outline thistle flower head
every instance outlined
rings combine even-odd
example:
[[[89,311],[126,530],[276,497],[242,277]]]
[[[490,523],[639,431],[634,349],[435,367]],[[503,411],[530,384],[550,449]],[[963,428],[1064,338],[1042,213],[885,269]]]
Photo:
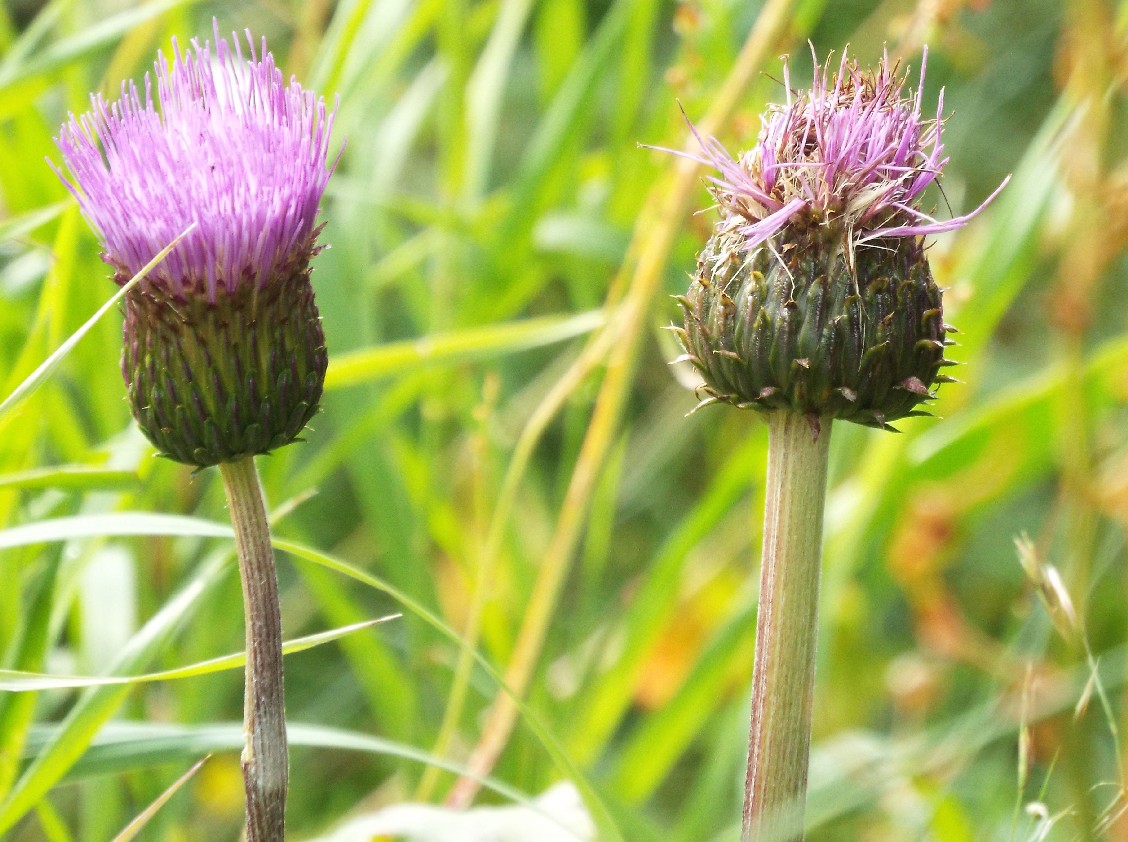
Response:
[[[733,158],[715,138],[705,138],[690,124],[702,153],[675,153],[714,167],[709,186],[721,215],[701,255],[688,295],[679,297],[686,325],[677,329],[689,362],[702,374],[707,402],[721,401],[760,411],[786,410],[805,414],[816,424],[820,418],[837,418],[875,427],[920,411],[915,407],[934,396],[933,386],[952,380],[941,373],[950,327],[944,323],[941,293],[934,281],[925,252],[924,236],[963,227],[1006,185],[1005,181],[978,209],[940,222],[920,209],[921,195],[940,175],[947,160],[942,142],[943,94],[931,119],[922,113],[924,61],[916,90],[905,93],[907,80],[885,55],[874,72],[863,71],[844,53],[834,74],[816,61],[810,90],[793,92],[785,63],[785,102],[768,107],[756,146]]]
[[[134,83],[123,83],[120,98],[112,102],[94,94],[90,112],[69,118],[57,138],[69,176],[60,175],[103,242],[103,256],[121,285],[195,222],[189,234],[126,297],[122,367],[134,416],[161,453],[188,464],[206,466],[272,450],[295,440],[318,407],[327,363],[322,330],[309,279],[311,258],[318,252],[316,211],[335,163],[329,161],[329,139],[334,113],[320,97],[283,78],[263,40],[258,50],[248,31],[246,56],[237,36],[230,47],[215,28],[215,43],[194,41],[186,53],[174,41],[172,62],[159,54],[155,67],[156,93],[147,74],[142,93]]]

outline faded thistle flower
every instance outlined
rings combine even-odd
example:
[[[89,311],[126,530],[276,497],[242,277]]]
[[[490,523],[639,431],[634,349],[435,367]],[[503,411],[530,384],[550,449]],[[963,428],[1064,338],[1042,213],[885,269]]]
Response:
[[[163,455],[200,467],[269,451],[294,441],[318,408],[327,364],[323,333],[310,282],[310,259],[318,252],[316,212],[334,163],[329,161],[329,137],[334,114],[319,97],[284,79],[264,41],[258,51],[248,31],[248,59],[235,36],[232,49],[215,28],[215,44],[194,41],[186,55],[173,40],[173,61],[158,53],[155,96],[147,73],[142,94],[132,82],[122,85],[120,98],[112,102],[93,95],[91,111],[66,123],[56,140],[70,175],[62,177],[100,237],[116,283],[123,284],[194,222],[196,226],[160,264],[126,294],[122,368],[134,417]]]
[[[939,177],[946,162],[941,141],[943,94],[934,118],[922,116],[924,61],[917,90],[904,95],[905,80],[884,56],[875,73],[862,71],[844,54],[836,73],[816,63],[811,90],[794,93],[784,64],[785,103],[769,106],[755,147],[733,159],[717,140],[694,133],[703,152],[687,156],[716,168],[709,185],[721,217],[701,254],[688,295],[678,297],[685,314],[685,328],[676,328],[686,355],[704,378],[705,403],[720,401],[762,411],[783,409],[805,414],[817,425],[819,418],[838,418],[876,427],[917,412],[915,406],[934,396],[933,385],[952,380],[941,373],[949,328],[944,322],[941,293],[930,272],[923,237],[961,227],[984,206],[964,216],[938,222],[920,209],[921,194]]]

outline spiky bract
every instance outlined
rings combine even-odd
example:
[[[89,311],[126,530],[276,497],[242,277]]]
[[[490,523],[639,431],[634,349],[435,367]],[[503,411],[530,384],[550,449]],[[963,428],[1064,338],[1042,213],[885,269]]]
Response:
[[[913,413],[920,402],[930,397],[930,385],[949,379],[939,372],[949,362],[942,357],[947,327],[943,324],[941,298],[918,239],[893,240],[894,250],[863,250],[852,272],[841,254],[800,242],[781,243],[782,253],[743,250],[743,235],[730,230],[713,235],[699,257],[696,277],[686,296],[679,298],[685,312],[685,328],[678,331],[690,361],[702,372],[708,401],[721,401],[760,411],[785,409],[817,418],[834,418],[876,427]]]
[[[273,450],[295,441],[318,408],[327,365],[323,333],[306,267],[298,269],[260,289],[250,285],[238,286],[231,292],[221,290],[216,304],[192,296],[178,302],[156,286],[139,286],[127,293],[123,370],[133,411],[141,427],[161,453],[186,464],[208,466]]]

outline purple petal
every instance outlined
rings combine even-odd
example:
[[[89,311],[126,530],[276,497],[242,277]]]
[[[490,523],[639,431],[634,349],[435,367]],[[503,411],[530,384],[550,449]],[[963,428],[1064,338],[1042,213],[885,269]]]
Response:
[[[265,285],[311,247],[318,206],[336,160],[329,164],[329,138],[335,110],[293,80],[286,84],[263,40],[259,49],[247,32],[248,59],[237,36],[230,47],[215,28],[215,44],[194,42],[186,53],[174,39],[171,63],[160,54],[155,65],[156,97],[150,75],[145,77],[143,95],[133,83],[123,84],[119,98],[111,103],[92,95],[90,111],[78,117],[72,115],[56,139],[70,176],[61,176],[101,238],[108,260],[122,272],[135,271],[194,221],[198,225],[148,278],[178,296],[196,288],[213,299],[220,285],[230,289],[243,282]]]

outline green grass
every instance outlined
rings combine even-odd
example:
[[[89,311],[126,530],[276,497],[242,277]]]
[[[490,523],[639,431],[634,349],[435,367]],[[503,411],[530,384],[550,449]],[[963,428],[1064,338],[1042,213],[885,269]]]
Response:
[[[276,528],[286,639],[317,648],[287,655],[287,698],[293,738],[289,827],[305,839],[372,805],[445,798],[502,698],[516,721],[479,800],[522,804],[560,778],[575,781],[605,840],[688,842],[737,839],[755,615],[766,428],[754,415],[717,407],[695,413],[668,325],[711,220],[701,173],[638,144],[689,148],[679,106],[732,148],[752,143],[764,102],[780,94],[780,53],[792,54],[794,83],[809,79],[808,37],[821,53],[849,44],[866,64],[885,46],[915,69],[929,43],[928,101],[946,88],[948,169],[937,213],[966,212],[1013,171],[1007,191],[967,229],[937,238],[930,255],[958,336],[959,384],[942,388],[935,419],[908,419],[899,435],[837,425],[832,446],[809,817],[809,839],[1018,840],[1099,836],[1123,805],[1119,727],[1126,720],[1128,460],[1128,287],[1123,84],[1128,3],[1105,0],[951,3],[702,0],[677,6],[656,0],[401,0],[250,4],[239,15],[209,3],[12,2],[0,17],[0,399],[10,396],[114,294],[95,239],[45,159],[60,160],[52,139],[68,112],[142,74],[171,41],[250,27],[305,86],[341,99],[335,135],[347,145],[323,206],[326,244],[313,277],[331,356],[325,401],[304,441],[259,461]],[[214,663],[243,646],[240,598],[219,478],[157,459],[130,419],[119,369],[121,317],[111,308],[20,401],[0,406],[0,832],[15,840],[111,840],[206,754],[214,756],[158,809],[138,838],[236,840],[242,825],[237,749],[243,687],[237,660]],[[1038,564],[1054,566],[1078,614],[1077,630],[1061,633],[1061,592],[1030,581],[1014,545],[1026,533]],[[402,618],[336,631],[401,611]]]

